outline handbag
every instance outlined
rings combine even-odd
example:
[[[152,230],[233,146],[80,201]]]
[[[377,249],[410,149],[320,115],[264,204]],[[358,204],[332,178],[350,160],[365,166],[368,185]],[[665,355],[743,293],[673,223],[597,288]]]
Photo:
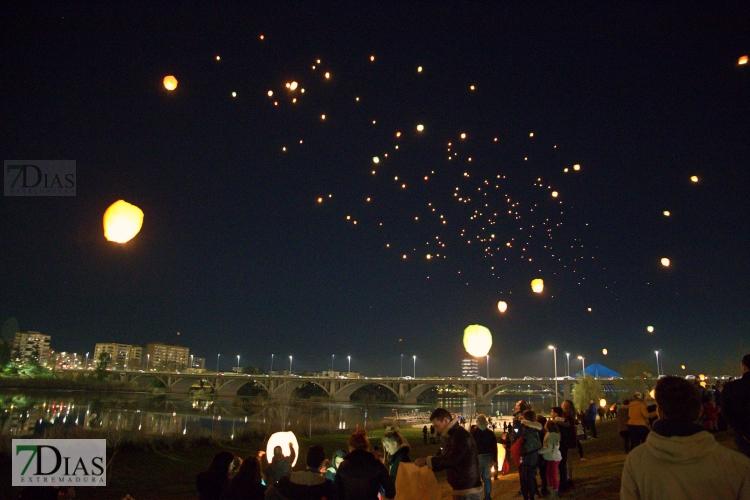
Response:
[[[511,447],[511,457],[516,467],[520,467],[521,463],[521,459],[523,454],[523,436],[517,438],[514,442]]]

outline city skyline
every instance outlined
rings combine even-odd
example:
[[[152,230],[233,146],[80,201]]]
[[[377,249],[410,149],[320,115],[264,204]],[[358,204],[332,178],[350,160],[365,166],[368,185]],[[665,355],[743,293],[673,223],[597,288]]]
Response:
[[[21,330],[50,334],[63,352],[84,352],[101,339],[145,346],[149,342],[186,345],[206,359],[207,366],[264,365],[294,361],[295,371],[320,371],[334,363],[364,373],[397,375],[415,359],[417,373],[459,372],[465,353],[461,336],[467,325],[482,324],[494,334],[488,362],[491,375],[552,376],[554,345],[559,372],[568,354],[618,370],[631,359],[647,361],[662,373],[691,374],[735,358],[750,329],[747,222],[750,67],[740,59],[750,52],[749,5],[534,4],[361,4],[336,8],[320,5],[117,6],[47,5],[33,2],[2,7],[5,81],[2,94],[4,159],[76,160],[76,196],[0,198],[0,322],[16,317]],[[101,221],[107,207],[121,199],[144,211],[141,233],[124,245],[105,240]],[[531,291],[534,279],[544,280],[542,292]]]

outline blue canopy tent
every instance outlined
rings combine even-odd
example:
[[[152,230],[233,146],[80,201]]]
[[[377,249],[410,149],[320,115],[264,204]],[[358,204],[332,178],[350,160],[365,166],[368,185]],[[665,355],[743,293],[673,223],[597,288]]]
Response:
[[[596,378],[604,378],[617,377],[621,379],[622,375],[596,362],[585,367],[586,374],[592,376]],[[582,371],[578,371],[571,376],[578,378],[582,376]]]

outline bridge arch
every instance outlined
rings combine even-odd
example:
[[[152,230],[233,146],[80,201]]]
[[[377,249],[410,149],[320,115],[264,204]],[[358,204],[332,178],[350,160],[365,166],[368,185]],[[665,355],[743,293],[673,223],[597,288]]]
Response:
[[[245,385],[257,385],[265,391],[270,394],[269,388],[257,379],[249,379],[243,378],[239,379],[235,378],[228,381],[218,387],[216,394],[220,396],[236,396],[238,391]]]
[[[322,384],[314,380],[306,379],[294,380],[286,381],[278,385],[273,391],[269,391],[270,396],[274,398],[290,396],[293,391],[309,383],[311,383],[323,389],[326,395],[330,396],[330,391]]]
[[[398,392],[389,384],[380,383],[376,381],[358,380],[358,381],[349,383],[338,389],[333,396],[338,401],[349,401],[352,394],[363,387],[372,386],[378,386],[386,388],[394,394],[398,399],[399,395]]]
[[[406,394],[404,399],[406,403],[416,403],[419,396],[424,392],[432,387],[436,387],[440,384],[425,384],[419,384],[410,388],[410,389]]]
[[[151,382],[155,380],[160,382],[166,389],[170,386],[165,379],[155,374],[144,373],[135,376],[129,381],[135,383],[141,387],[147,387]]]
[[[197,379],[193,377],[186,377],[175,380],[169,388],[171,392],[183,394],[187,394],[193,386],[200,386],[201,381],[204,383],[203,387],[209,387],[215,391],[216,387],[212,384],[210,379],[206,378],[201,379]]]

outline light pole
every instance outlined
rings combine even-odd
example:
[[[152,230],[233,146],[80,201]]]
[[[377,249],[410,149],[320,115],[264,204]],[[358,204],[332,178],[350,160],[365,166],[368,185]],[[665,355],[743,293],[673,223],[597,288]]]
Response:
[[[240,355],[237,355],[237,369],[238,367],[237,373],[240,373]]]
[[[334,366],[335,354],[332,354],[332,357],[331,372],[335,371],[334,370]]]
[[[566,352],[567,364],[566,376],[570,377],[570,353],[568,352]]]
[[[547,347],[552,350],[553,350],[554,362],[554,366],[555,388],[555,400],[556,406],[559,406],[559,400],[558,381],[557,374],[556,351],[556,347],[551,345]]]
[[[657,376],[658,378],[661,374],[659,362],[659,350],[656,350],[655,352],[656,356],[657,368]]]
[[[289,356],[290,364],[290,368],[289,370],[291,376],[292,373],[292,364],[293,356],[291,355]]]
[[[270,371],[273,372],[273,365],[274,359],[274,355],[272,352],[272,356],[271,365]]]
[[[413,355],[413,359],[414,363],[413,378],[416,379],[416,355]]]
[[[489,355],[486,356],[487,370],[487,379],[491,378],[490,377],[489,362]]]
[[[219,373],[219,368],[220,354],[217,354],[217,367],[216,372]]]
[[[149,371],[150,354],[147,354],[147,370],[145,371]]]
[[[403,378],[403,354],[401,354],[400,374],[400,378]]]
[[[351,373],[351,357],[349,354],[348,359],[348,373]]]
[[[579,359],[581,360],[582,364],[582,376],[586,377],[585,376],[585,359],[584,357],[579,355],[578,358]]]
[[[85,364],[84,369],[87,369],[88,365],[88,360],[89,352],[86,352],[85,357]]]
[[[194,368],[193,358],[194,356],[192,353],[190,356],[190,367],[191,369]]]

